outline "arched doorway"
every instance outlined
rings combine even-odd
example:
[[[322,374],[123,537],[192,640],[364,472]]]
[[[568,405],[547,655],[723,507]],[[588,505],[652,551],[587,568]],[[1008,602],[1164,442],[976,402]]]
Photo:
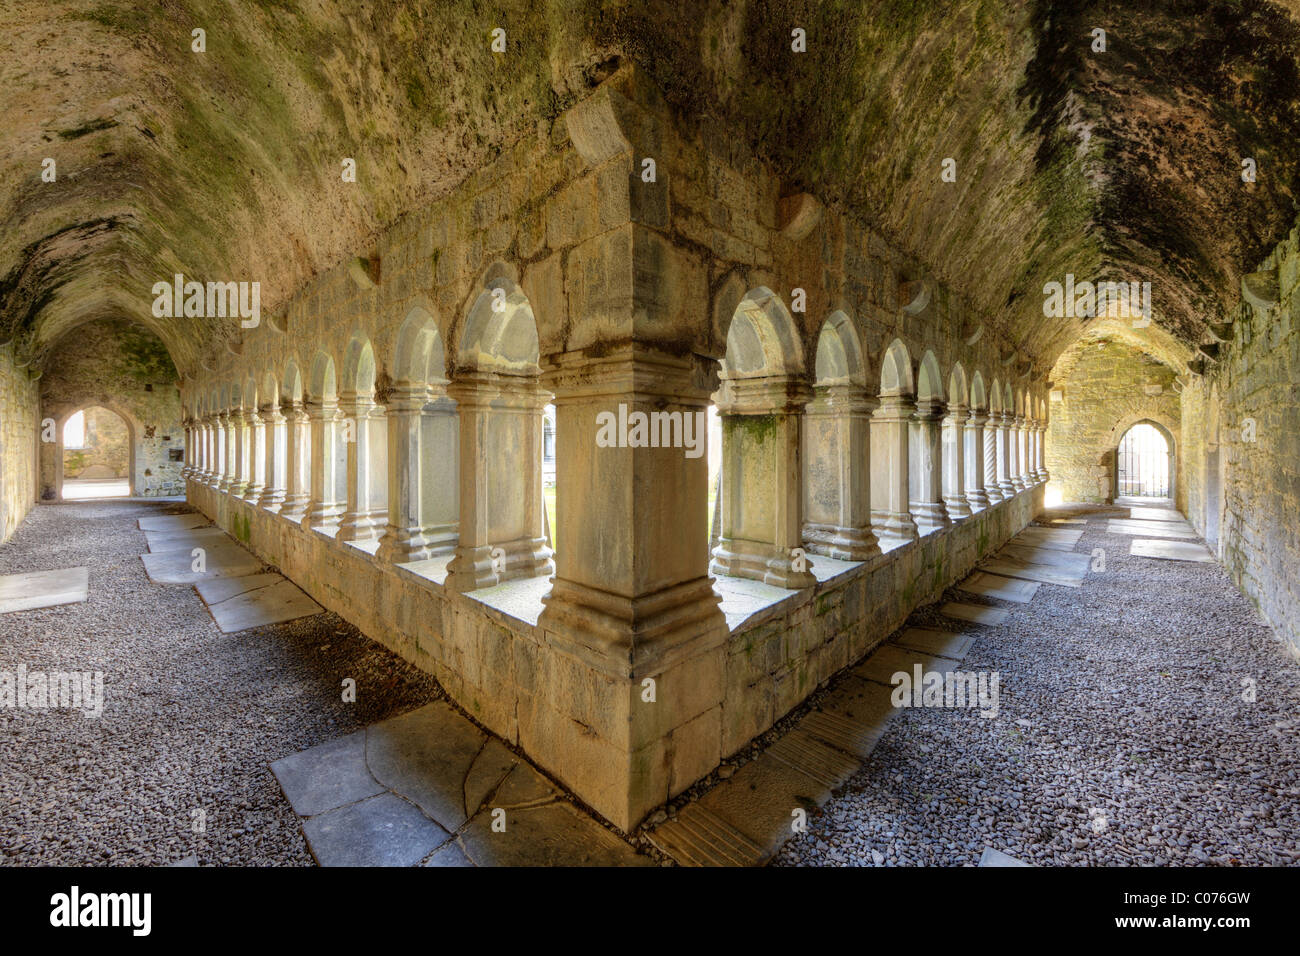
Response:
[[[1172,498],[1172,443],[1163,429],[1148,420],[1133,425],[1124,434],[1116,450],[1116,495],[1120,497]]]
[[[68,499],[124,497],[131,495],[132,434],[128,423],[115,412],[101,406],[92,406],[73,413],[64,422],[62,430],[62,475],[61,498]]]

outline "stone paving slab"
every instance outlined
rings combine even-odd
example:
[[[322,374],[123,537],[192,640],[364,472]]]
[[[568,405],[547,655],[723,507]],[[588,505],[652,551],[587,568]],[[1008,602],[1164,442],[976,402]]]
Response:
[[[250,591],[266,587],[287,579],[277,573],[268,572],[231,578],[217,578],[198,582],[195,587],[205,603],[211,605]]]
[[[143,517],[138,520],[138,527],[143,531],[151,531],[172,532],[196,528],[210,524],[209,520],[202,513],[192,513],[175,515],[162,515]]]
[[[1078,552],[1042,547],[1008,544],[994,557],[1010,559],[1027,564],[1037,564],[1063,568],[1084,576],[1090,569],[1091,555]]]
[[[459,835],[466,862],[483,866],[611,867],[620,866],[654,866],[653,859],[636,852],[624,841],[566,802],[552,802],[545,805],[505,811],[504,816],[494,816],[491,808],[486,808],[472,819]],[[504,822],[504,831],[493,830],[494,819]],[[434,862],[432,858],[429,865],[466,865],[462,863]]]
[[[937,657],[894,644],[884,644],[862,663],[851,671],[853,676],[891,687],[895,686],[892,675],[901,672],[912,675],[914,667],[919,664],[925,672],[933,671],[946,672],[953,669],[953,661]]]
[[[281,578],[278,582],[246,591],[218,602],[208,604],[208,609],[219,628],[225,633],[233,633],[251,628],[286,622],[321,613],[325,610],[289,580]]]
[[[198,528],[181,531],[145,531],[148,551],[157,552],[197,547],[207,547],[218,540],[235,541],[226,532],[216,526],[205,526]]]
[[[299,816],[308,817],[344,806],[385,792],[386,788],[375,779],[366,766],[365,753],[366,731],[362,730],[273,762],[271,768],[293,809]]]
[[[1018,603],[1029,603],[1040,586],[1037,582],[1005,577],[983,572],[975,572],[959,585],[959,590]]]
[[[981,571],[1006,577],[1077,588],[1081,586],[1084,575],[1065,568],[1017,561],[1009,558],[992,558],[979,565]]]
[[[1129,518],[1133,520],[1152,520],[1178,522],[1185,521],[1184,516],[1178,511],[1171,509],[1148,507],[1131,507]]]
[[[1213,557],[1206,547],[1198,542],[1135,539],[1131,544],[1130,551],[1131,555],[1161,559],[1203,562],[1213,562]]]
[[[0,614],[49,607],[86,601],[88,597],[88,570],[85,566],[57,570],[0,575]]]
[[[193,571],[194,558],[189,547],[171,551],[154,551],[139,556],[150,579],[156,584],[195,584],[210,578],[237,578],[241,575],[249,575],[261,571],[262,563],[231,540],[230,544],[215,544],[209,548],[204,548],[204,571]]]
[[[191,548],[184,548],[173,551],[153,552],[140,556],[151,581],[161,584],[179,584],[192,585],[210,578],[240,576],[260,572],[263,566],[260,561],[233,542],[205,547],[205,572],[196,572],[192,570],[193,557]]]
[[[349,735],[277,761],[271,767],[302,823],[310,847],[320,865],[395,865],[462,866],[653,865],[653,861],[582,811],[565,801],[559,788],[501,742],[482,731],[444,702],[438,701]]]
[[[374,797],[315,816],[303,821],[303,831],[312,854],[321,866],[363,867],[368,866],[412,866],[421,862],[451,836],[410,803],[391,793],[385,792]]]
[[[1009,612],[1003,609],[953,602],[949,602],[940,609],[942,614],[952,618],[989,626],[995,626],[1004,623],[1009,616]]]
[[[1030,865],[998,850],[985,846],[977,867],[1029,867]]]
[[[1197,533],[1189,527],[1181,527],[1167,523],[1147,522],[1123,522],[1115,520],[1110,520],[1107,526],[1107,533],[1149,537],[1176,538],[1197,538]]]
[[[907,629],[896,639],[896,643],[915,651],[960,661],[965,658],[974,642],[975,636],[924,628],[913,627]]]
[[[853,676],[847,676],[811,711],[796,724],[804,732],[846,753],[865,759],[875,747],[890,722],[897,712],[890,699],[892,688]]]
[[[1025,529],[1015,536],[1010,543],[1019,545],[1058,549],[1072,552],[1082,535],[1082,530],[1072,531],[1063,529],[1031,527]]]
[[[1072,519],[1058,518],[1049,520],[1053,526],[1086,526],[1088,520],[1084,519]]]

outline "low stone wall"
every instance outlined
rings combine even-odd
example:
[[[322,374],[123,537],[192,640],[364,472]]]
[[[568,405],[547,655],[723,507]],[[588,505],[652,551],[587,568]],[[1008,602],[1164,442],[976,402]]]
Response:
[[[437,677],[452,698],[487,729],[519,747],[598,812],[623,829],[633,828],[647,813],[712,770],[721,760],[767,729],[840,670],[863,657],[898,627],[914,607],[931,601],[1027,524],[1043,504],[1041,484],[943,531],[926,536],[839,577],[798,592],[746,622],[724,644],[685,660],[670,661],[661,673],[618,677],[550,643],[537,627],[329,538],[193,480],[188,482],[189,501],[320,602],[398,655]],[[657,682],[657,705],[644,707],[644,678]],[[651,740],[647,746],[629,751],[628,740]]]

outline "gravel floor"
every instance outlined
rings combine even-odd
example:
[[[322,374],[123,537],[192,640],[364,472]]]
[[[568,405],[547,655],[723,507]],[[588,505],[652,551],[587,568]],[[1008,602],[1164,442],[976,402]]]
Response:
[[[988,720],[971,711],[914,708],[901,711],[862,770],[780,851],[777,865],[972,865],[987,845],[1031,863],[1050,865],[1287,865],[1300,861],[1300,668],[1218,566],[1130,557],[1131,536],[1106,534],[1104,516],[1126,515],[1126,510],[1092,509],[1080,515],[1091,518],[1076,551],[1105,550],[1106,571],[1089,574],[1080,590],[1044,584],[1030,604],[1019,605],[950,592],[948,598],[1006,607],[1013,613],[1004,626],[983,629],[960,670],[1000,673],[1000,714]],[[957,629],[930,605],[908,622]],[[1256,680],[1256,702],[1244,701],[1246,677]]]
[[[91,501],[36,507],[0,553],[0,574],[88,565],[89,602],[0,616],[0,670],[104,671],[105,712],[97,721],[66,710],[0,710],[0,864],[167,864],[195,854],[201,864],[313,864],[297,822],[269,768],[271,762],[437,698],[436,683],[330,614],[225,636],[219,631],[192,587],[154,585],[147,579],[139,556],[147,546],[135,523],[140,516],[186,510],[179,502]],[[357,680],[357,703],[342,703],[341,681],[348,676]],[[192,833],[195,809],[205,811],[206,833]]]

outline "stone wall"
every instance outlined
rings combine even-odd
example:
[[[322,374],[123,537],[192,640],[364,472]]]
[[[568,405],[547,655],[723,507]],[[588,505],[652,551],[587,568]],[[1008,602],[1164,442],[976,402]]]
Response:
[[[1266,620],[1300,652],[1300,486],[1300,230],[1293,230],[1247,281],[1252,284],[1254,304],[1242,304],[1229,340],[1220,346],[1219,362],[1181,394],[1189,451],[1195,462],[1188,483],[1187,516],[1212,546],[1238,587],[1255,603]]]
[[[81,326],[56,346],[46,361],[40,385],[42,417],[56,422],[56,443],[42,443],[40,459],[40,496],[45,501],[59,498],[63,475],[62,430],[66,419],[76,411],[96,406],[114,412],[126,423],[129,434],[129,465],[132,493],[139,496],[183,495],[182,461],[173,459],[173,453],[184,449],[180,396],[176,383],[177,375],[165,348],[158,338],[133,322],[119,321],[96,321]]]
[[[30,509],[35,500],[36,474],[35,450],[39,407],[37,381],[31,378],[26,369],[17,367],[11,345],[0,346],[0,542],[7,540]]]
[[[1121,341],[1104,337],[1083,340],[1063,356],[1054,370],[1051,412],[1045,451],[1048,470],[1052,477],[1048,487],[1065,501],[1104,502],[1114,498],[1114,452],[1128,427],[1148,419],[1164,427],[1173,436],[1175,461],[1174,497],[1181,502],[1183,460],[1180,398],[1175,389],[1176,371],[1151,355]]]

